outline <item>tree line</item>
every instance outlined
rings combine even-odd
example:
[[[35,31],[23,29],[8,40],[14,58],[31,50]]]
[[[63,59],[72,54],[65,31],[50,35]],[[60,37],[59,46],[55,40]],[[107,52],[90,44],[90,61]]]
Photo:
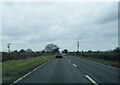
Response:
[[[94,51],[90,50],[86,51],[74,52],[69,52],[68,49],[65,49],[61,52],[64,54],[66,54],[76,56],[76,55],[79,56],[89,57],[98,59],[102,59],[112,61],[120,61],[119,54],[120,56],[120,48],[118,47],[113,50],[105,51]],[[14,50],[16,51],[8,52],[4,52],[0,53],[2,54],[2,61],[13,60],[25,59],[30,58],[41,56],[48,55],[53,55],[57,52],[60,52],[58,51],[60,50],[56,49],[50,52],[47,52],[43,50],[44,51],[37,51],[35,52],[31,50],[33,49],[26,49],[28,50],[21,49],[20,51]]]
[[[0,53],[2,54],[2,62],[10,60],[15,60],[24,59],[36,57],[41,56],[50,55],[54,54],[55,50],[52,52],[45,52],[44,50],[42,51],[37,51],[35,52],[31,50],[33,49],[26,49],[28,50],[22,49],[18,51],[17,50],[10,52],[4,52]]]
[[[113,50],[105,51],[92,51],[92,50],[77,52],[68,52],[69,55],[73,55],[76,56],[74,55],[80,56],[89,57],[98,59],[102,59],[112,61],[120,61],[120,56],[119,58],[120,52],[120,48],[118,47]]]

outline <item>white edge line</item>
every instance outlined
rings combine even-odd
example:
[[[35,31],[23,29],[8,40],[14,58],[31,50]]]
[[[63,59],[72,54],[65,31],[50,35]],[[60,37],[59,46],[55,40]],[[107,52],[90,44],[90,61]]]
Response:
[[[74,63],[73,66],[77,67]]]
[[[87,75],[84,76],[89,79],[94,85],[99,85],[95,82],[97,81],[95,81],[90,77]]]
[[[38,69],[52,60],[52,59],[48,61],[37,67],[31,71],[21,77],[15,81],[11,84],[9,85],[12,85],[18,82],[29,75],[33,72],[37,70]]]

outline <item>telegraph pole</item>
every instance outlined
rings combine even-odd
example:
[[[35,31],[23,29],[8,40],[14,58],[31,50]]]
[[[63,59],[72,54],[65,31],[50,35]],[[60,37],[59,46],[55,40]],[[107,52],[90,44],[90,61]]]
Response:
[[[10,44],[9,42],[7,48],[8,46],[8,51],[10,54]]]
[[[79,42],[77,42],[77,52],[79,52]]]

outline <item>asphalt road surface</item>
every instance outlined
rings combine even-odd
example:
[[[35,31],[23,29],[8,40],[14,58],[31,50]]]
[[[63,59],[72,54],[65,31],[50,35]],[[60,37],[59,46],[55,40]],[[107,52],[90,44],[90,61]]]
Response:
[[[87,60],[71,56],[67,56],[66,58],[65,56],[61,59],[54,59],[44,65],[38,69],[27,76],[23,78],[22,78],[16,83],[89,83],[99,85],[99,83],[118,83],[119,80],[118,79],[119,75],[118,77],[118,71],[120,71],[120,70],[100,64]]]

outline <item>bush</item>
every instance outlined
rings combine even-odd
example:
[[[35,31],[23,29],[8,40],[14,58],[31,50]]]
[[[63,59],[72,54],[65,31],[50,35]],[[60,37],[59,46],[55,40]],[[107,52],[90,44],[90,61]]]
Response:
[[[6,52],[2,52],[2,61],[12,60],[25,59],[33,57],[41,56],[42,54],[38,52],[12,52],[8,53]]]
[[[119,54],[117,53],[111,53],[107,52],[109,53],[102,52],[100,53],[101,52],[97,53],[88,53],[84,52],[83,54],[83,52],[79,53],[73,52],[69,52],[69,56],[70,55],[76,56],[75,55],[79,56],[92,57],[90,58],[102,59],[112,61],[120,61]]]

